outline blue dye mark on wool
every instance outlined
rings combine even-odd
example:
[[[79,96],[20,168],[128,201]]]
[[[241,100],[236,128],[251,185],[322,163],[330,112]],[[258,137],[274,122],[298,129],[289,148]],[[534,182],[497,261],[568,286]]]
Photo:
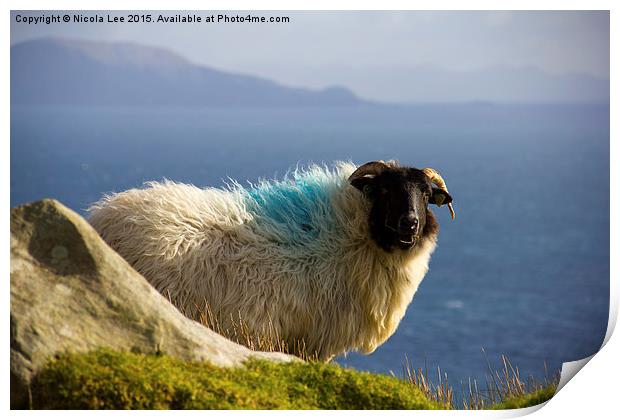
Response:
[[[247,210],[255,215],[257,223],[274,225],[287,242],[303,244],[307,244],[307,239],[316,239],[321,233],[329,230],[334,224],[334,218],[331,212],[331,195],[335,186],[333,175],[324,171],[296,172],[280,181],[263,181],[248,191],[246,206]]]

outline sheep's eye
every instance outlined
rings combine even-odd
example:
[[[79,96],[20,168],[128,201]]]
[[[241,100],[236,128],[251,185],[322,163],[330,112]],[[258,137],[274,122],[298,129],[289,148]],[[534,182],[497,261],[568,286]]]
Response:
[[[365,194],[369,194],[373,191],[373,187],[371,185],[367,184],[363,186],[363,191]]]
[[[424,200],[428,202],[430,198],[430,194],[426,192],[424,192],[423,195]]]

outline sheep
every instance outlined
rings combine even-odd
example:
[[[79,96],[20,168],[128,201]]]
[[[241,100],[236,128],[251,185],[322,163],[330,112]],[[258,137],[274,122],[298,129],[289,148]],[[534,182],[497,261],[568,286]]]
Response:
[[[220,329],[230,338],[243,343],[243,337],[261,336],[270,331],[283,340],[289,349],[303,349],[305,354],[325,361],[350,350],[370,354],[394,333],[427,270],[430,257],[436,246],[438,224],[427,204],[448,204],[453,219],[452,199],[440,174],[429,167],[422,170],[402,166],[394,161],[376,161],[357,167],[349,162],[337,162],[333,168],[315,165],[292,171],[283,180],[261,181],[245,188],[234,180],[223,189],[198,187],[169,181],[147,183],[145,189],[133,189],[104,197],[89,208],[89,221],[103,239],[188,317],[199,320],[207,304]],[[235,320],[241,320],[248,330],[241,336],[235,327]]]

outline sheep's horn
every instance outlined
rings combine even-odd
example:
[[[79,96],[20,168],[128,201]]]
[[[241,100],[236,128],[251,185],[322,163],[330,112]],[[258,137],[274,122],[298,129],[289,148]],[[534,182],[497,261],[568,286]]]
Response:
[[[349,182],[365,177],[370,177],[375,176],[379,174],[390,167],[395,165],[395,162],[391,161],[387,162],[381,161],[373,161],[364,164],[356,169],[348,178]]]
[[[448,192],[449,192],[447,188],[446,184],[443,178],[435,169],[431,168],[425,168],[421,171],[425,173],[425,174],[431,181],[433,183],[438,187]],[[448,202],[448,208],[450,212],[452,220],[456,219],[455,218],[455,213],[452,204]]]

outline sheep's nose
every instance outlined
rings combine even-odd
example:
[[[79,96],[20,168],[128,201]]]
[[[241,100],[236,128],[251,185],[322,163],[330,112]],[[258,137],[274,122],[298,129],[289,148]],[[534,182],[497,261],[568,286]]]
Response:
[[[414,213],[409,213],[401,216],[399,223],[399,229],[400,233],[415,233],[417,230],[419,225],[419,221]]]

